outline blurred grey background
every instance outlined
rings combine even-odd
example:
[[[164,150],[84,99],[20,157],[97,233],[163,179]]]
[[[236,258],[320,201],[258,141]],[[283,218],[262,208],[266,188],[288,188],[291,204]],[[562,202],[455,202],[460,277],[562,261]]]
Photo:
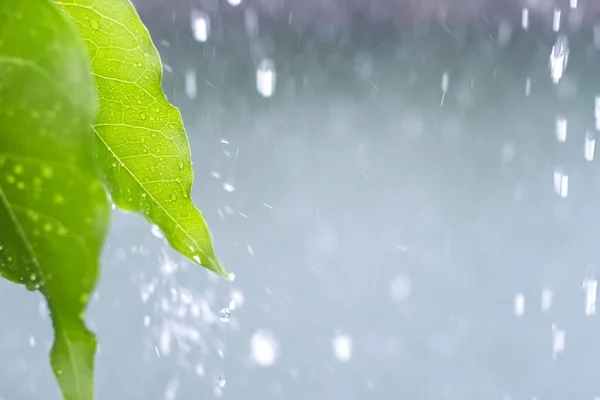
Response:
[[[600,399],[600,327],[595,310],[596,269],[599,261],[600,175],[595,161],[586,160],[585,145],[588,131],[588,157],[596,124],[595,96],[600,93],[600,36],[598,2],[581,0],[574,6],[568,2],[463,0],[395,1],[228,1],[139,1],[135,4],[153,36],[165,64],[164,87],[171,101],[180,108],[190,137],[195,173],[194,199],[208,220],[219,255],[237,279],[229,285],[177,255],[140,216],[116,211],[103,257],[102,279],[87,316],[100,341],[97,369],[97,399],[229,399],[344,400],[381,399],[467,400]],[[47,358],[53,334],[41,296],[0,280],[0,400],[54,400],[60,398]],[[568,65],[555,85],[549,69],[550,54],[559,34],[568,36]],[[274,66],[275,82],[273,94],[257,83],[257,69]],[[561,10],[560,32],[553,31],[554,7]],[[193,30],[200,18],[211,25],[203,34]],[[228,322],[224,311],[234,305]],[[523,6],[529,11],[524,29]]]

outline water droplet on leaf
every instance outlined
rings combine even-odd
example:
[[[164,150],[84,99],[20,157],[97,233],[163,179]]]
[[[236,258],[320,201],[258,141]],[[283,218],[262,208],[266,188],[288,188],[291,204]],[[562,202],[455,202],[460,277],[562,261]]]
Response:
[[[64,198],[63,196],[59,194],[55,194],[53,198],[53,201],[57,204],[63,204],[64,202]]]
[[[53,171],[52,167],[48,166],[44,166],[41,170],[42,177],[49,179],[53,178]]]
[[[36,212],[31,210],[28,210],[27,213],[27,215],[31,220],[36,221],[38,220],[39,216],[40,215]]]
[[[147,115],[146,113],[142,113],[141,112],[140,117],[142,120],[146,120],[147,116]]]

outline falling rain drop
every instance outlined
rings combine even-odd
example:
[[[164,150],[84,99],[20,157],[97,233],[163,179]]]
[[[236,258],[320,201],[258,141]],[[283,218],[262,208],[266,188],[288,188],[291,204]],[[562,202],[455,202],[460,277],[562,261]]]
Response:
[[[196,98],[197,92],[196,71],[191,69],[186,72],[185,79],[185,91],[188,98],[192,100]]]
[[[568,196],[568,175],[564,173],[564,171],[560,168],[556,168],[554,172],[554,189],[557,194],[564,198]]]
[[[258,19],[258,15],[251,9],[246,9],[244,15],[244,22],[246,30],[249,36],[254,36],[258,35],[258,31],[259,27],[258,26],[259,22]]]
[[[564,352],[566,341],[566,335],[565,331],[556,327],[556,325],[552,325],[553,351],[553,356],[556,357],[560,353]]]
[[[226,183],[223,184],[223,189],[228,192],[233,192],[235,191],[235,187],[232,184]]]
[[[193,36],[196,41],[201,42],[207,42],[210,31],[210,21],[209,16],[205,13],[200,11],[194,10],[192,13],[192,26]]]
[[[584,280],[583,285],[585,292],[585,312],[586,316],[590,316],[595,314],[596,310],[597,292],[597,280],[588,278]]]
[[[508,22],[504,21],[502,21],[499,26],[498,33],[498,43],[502,46],[504,46],[508,45],[511,39],[512,35],[512,27]]]
[[[596,48],[600,48],[600,24],[596,24],[593,28],[593,41],[594,45]]]
[[[257,69],[256,78],[256,86],[258,91],[261,96],[265,97],[271,97],[275,91],[276,79],[276,75],[275,66],[272,60],[265,58],[259,64]]]
[[[567,66],[569,51],[569,45],[567,37],[564,35],[559,35],[552,49],[550,57],[550,62],[549,66],[552,80],[555,84],[559,82],[562,77],[563,76]]]
[[[398,275],[391,280],[389,288],[389,294],[393,301],[398,302],[404,301],[410,297],[412,289],[411,281],[409,277],[401,274],[402,275]]]
[[[235,7],[241,4],[242,0],[227,0],[230,5],[234,7]]]
[[[522,9],[521,22],[522,28],[525,30],[527,30],[529,25],[529,12],[528,8],[524,8]]]
[[[543,312],[547,312],[551,309],[552,305],[553,298],[553,294],[552,290],[548,288],[544,288],[542,291],[541,296],[541,309]]]
[[[231,310],[228,308],[224,308],[220,310],[219,315],[219,319],[223,322],[227,322],[230,320],[231,314]]]
[[[553,15],[553,29],[556,33],[557,32],[560,30],[561,14],[561,10],[559,9],[555,9]]]
[[[217,379],[217,384],[220,388],[224,388],[226,386],[227,380],[226,376],[224,374],[220,374]]]
[[[600,130],[600,95],[597,95],[595,96],[594,113],[596,124],[595,123],[596,130]]]
[[[584,151],[584,156],[587,161],[592,161],[594,160],[595,150],[595,141],[596,133],[591,131],[587,131],[586,133]]]
[[[578,0],[570,0],[570,8],[572,9],[576,9],[578,4]]]
[[[556,136],[558,141],[561,142],[565,142],[567,137],[567,121],[565,118],[561,117],[557,117],[556,122]]]
[[[514,314],[518,317],[519,317],[523,316],[525,309],[525,296],[521,293],[519,293],[515,295],[514,302]]]
[[[339,334],[332,340],[332,346],[334,355],[337,360],[342,362],[346,362],[350,361],[352,357],[352,353],[353,345],[352,339],[349,335],[343,334]]]
[[[442,76],[441,85],[442,95],[440,103],[440,106],[442,106],[444,102],[445,97],[448,90],[449,81],[449,77],[447,72],[444,72]]]

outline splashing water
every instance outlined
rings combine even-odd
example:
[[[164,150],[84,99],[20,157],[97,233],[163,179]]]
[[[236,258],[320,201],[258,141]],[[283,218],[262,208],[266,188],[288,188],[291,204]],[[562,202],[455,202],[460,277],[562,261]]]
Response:
[[[220,310],[219,315],[219,319],[223,322],[229,322],[231,315],[231,310],[228,308],[224,308]]]
[[[219,323],[221,317],[215,310],[216,297],[215,289],[209,288],[200,292],[189,287],[185,281],[181,282],[177,278],[180,273],[185,273],[188,267],[193,268],[186,262],[180,265],[172,259],[163,250],[160,261],[160,273],[146,277],[141,275],[140,290],[142,301],[153,309],[143,319],[143,324],[152,334],[152,338],[148,344],[148,355],[155,357],[173,357],[183,364],[195,365],[195,371],[197,375],[204,374],[204,367],[196,362],[197,357],[205,358],[209,354],[222,354],[225,350],[222,342],[211,334],[211,324]],[[238,329],[228,323],[227,329]],[[241,292],[235,296],[243,299]]]
[[[277,360],[279,353],[279,345],[272,332],[265,330],[259,330],[253,334],[250,341],[251,355],[251,360],[257,365],[263,367],[268,367],[273,365]]]
[[[231,311],[235,310],[237,306],[237,303],[235,299],[231,299],[228,307]]]

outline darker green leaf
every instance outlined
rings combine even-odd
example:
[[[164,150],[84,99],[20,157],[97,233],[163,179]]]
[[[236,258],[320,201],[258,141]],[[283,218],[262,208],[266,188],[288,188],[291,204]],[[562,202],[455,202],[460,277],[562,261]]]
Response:
[[[93,82],[88,70],[89,60],[72,24],[54,4],[45,0],[1,0],[0,5],[0,275],[12,281],[26,285],[30,290],[39,290],[47,300],[55,333],[55,342],[51,352],[51,363],[65,398],[69,400],[92,400],[94,392],[93,374],[96,337],[86,328],[83,318],[87,300],[96,283],[98,272],[98,261],[109,218],[109,211],[105,190],[97,177],[93,161],[93,137],[90,127],[96,113],[96,99]]]

